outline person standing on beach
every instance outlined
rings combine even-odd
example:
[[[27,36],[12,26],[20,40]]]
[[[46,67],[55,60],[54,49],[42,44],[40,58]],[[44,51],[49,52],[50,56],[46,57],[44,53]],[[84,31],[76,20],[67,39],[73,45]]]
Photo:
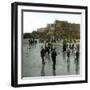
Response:
[[[53,64],[53,70],[56,70],[55,65],[56,67],[56,58],[57,54],[55,49],[53,49],[51,55],[52,60]]]
[[[44,58],[45,54],[45,50],[42,46],[42,48],[40,52],[42,60],[42,64],[45,64]]]

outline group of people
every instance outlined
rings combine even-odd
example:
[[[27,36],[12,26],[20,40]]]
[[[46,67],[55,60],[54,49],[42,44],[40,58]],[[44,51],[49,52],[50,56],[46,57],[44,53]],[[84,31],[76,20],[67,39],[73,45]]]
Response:
[[[77,75],[79,72],[78,73],[79,69],[79,63],[80,49],[80,43],[79,45],[78,41],[74,41],[72,42],[68,41],[64,41],[63,44],[63,52],[64,58],[66,54],[67,58],[66,60],[67,62],[67,70],[69,73],[70,69],[70,59],[71,55],[73,55],[75,66],[75,71]]]
[[[53,48],[53,45],[48,43],[49,44],[45,44],[45,48],[42,47],[41,50],[40,55],[41,53],[42,63],[43,64],[45,64],[45,56],[47,52],[49,56],[50,52],[51,52],[51,56],[53,64],[53,70],[55,70],[56,60],[57,53],[56,52],[55,48]]]
[[[48,53],[48,56],[51,53],[51,58],[53,63],[53,70],[56,70],[55,66],[56,66],[56,56],[57,56],[57,52],[55,47],[53,47],[53,44],[47,43],[47,45],[45,44],[45,48],[43,47],[41,48],[41,51],[40,54],[41,54],[42,64],[45,64],[45,55],[46,55],[46,53]],[[70,58],[71,52],[74,52],[74,54],[76,58],[75,58],[75,62],[79,62],[79,44],[77,44],[77,45],[75,43],[70,43],[70,42],[63,41],[63,44],[62,44],[62,51],[63,51],[63,53],[65,52],[67,56],[67,58]],[[67,59],[67,60],[69,60]],[[75,46],[76,45],[76,46]]]
[[[75,41],[72,43],[73,42],[63,41],[63,52],[67,52],[67,56],[69,59],[70,55],[71,52],[74,53],[75,57],[76,55],[76,59],[75,59],[78,63],[79,59],[79,55],[80,51],[79,53],[80,48],[79,44]]]

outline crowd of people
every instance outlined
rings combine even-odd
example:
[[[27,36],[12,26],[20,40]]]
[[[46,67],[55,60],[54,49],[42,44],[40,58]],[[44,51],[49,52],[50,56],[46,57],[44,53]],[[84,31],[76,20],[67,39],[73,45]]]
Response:
[[[61,53],[63,53],[64,57],[67,57],[67,63],[69,63],[70,57],[72,53],[74,54],[75,58],[74,60],[77,65],[79,62],[80,47],[80,45],[78,41],[72,40],[74,41],[67,40],[63,40],[62,44],[61,42],[61,48],[60,46],[59,48],[63,49],[62,50],[61,52],[61,49],[59,54],[58,54],[57,50],[59,50],[55,43],[44,43],[44,44],[41,48],[40,54],[41,56],[43,66],[45,63],[46,55],[47,53],[49,57],[50,55],[53,65],[52,67],[55,72],[56,68],[56,64],[57,56],[58,55]],[[30,50],[31,46],[34,46],[32,45],[36,46],[37,42],[36,40],[28,40],[29,44],[29,48]]]
[[[67,59],[67,63],[70,57],[71,53],[73,53],[75,57],[75,63],[78,63],[79,61],[79,52],[80,54],[79,49],[80,48],[79,43],[78,44],[75,40],[74,42],[68,41],[63,41],[62,46],[62,52],[65,53],[66,53]],[[42,61],[42,64],[45,64],[45,56],[48,52],[48,55],[51,55],[51,57],[53,65],[53,70],[56,70],[55,65],[56,67],[56,60],[57,58],[56,57],[58,54],[56,49],[58,48],[54,47],[56,46],[50,43],[45,43],[45,46],[42,46],[41,49],[40,53]]]

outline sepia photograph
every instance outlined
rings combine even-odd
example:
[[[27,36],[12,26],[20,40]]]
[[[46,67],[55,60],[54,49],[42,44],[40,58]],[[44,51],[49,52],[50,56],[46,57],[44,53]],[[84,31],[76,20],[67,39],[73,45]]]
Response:
[[[23,48],[22,57],[22,77],[30,77],[47,76],[66,75],[79,75],[80,73],[80,52],[80,29],[81,19],[81,15],[79,12],[78,14],[58,12],[58,13],[53,12],[51,13],[43,12],[27,11],[23,11],[23,31],[22,50]]]
[[[86,83],[87,81],[87,7],[83,6],[79,6],[61,5],[52,4],[34,3],[28,3],[14,2],[16,3],[12,3],[12,52],[11,73],[11,82],[12,86],[17,87],[24,86],[28,86],[49,85],[62,84],[79,83]]]

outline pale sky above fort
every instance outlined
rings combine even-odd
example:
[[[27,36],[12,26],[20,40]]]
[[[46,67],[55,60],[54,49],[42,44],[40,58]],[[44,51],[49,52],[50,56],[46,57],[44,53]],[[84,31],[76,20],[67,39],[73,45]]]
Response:
[[[37,28],[46,27],[46,25],[50,23],[54,23],[55,20],[68,21],[70,23],[76,23],[80,24],[81,22],[81,14],[71,14],[57,13],[43,13],[37,12],[39,13],[33,12],[24,12],[24,16],[23,21],[24,19],[23,25],[24,23],[23,29],[23,33],[31,32],[35,30],[36,32]]]

